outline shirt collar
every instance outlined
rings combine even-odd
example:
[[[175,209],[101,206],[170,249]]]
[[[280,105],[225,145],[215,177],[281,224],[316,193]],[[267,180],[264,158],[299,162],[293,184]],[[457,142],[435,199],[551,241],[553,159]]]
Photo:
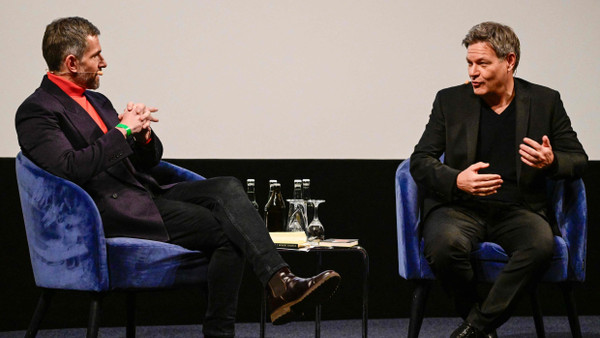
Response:
[[[48,79],[58,86],[58,87],[64,91],[67,95],[72,96],[82,97],[86,89],[62,77],[53,74],[49,72],[47,72]]]

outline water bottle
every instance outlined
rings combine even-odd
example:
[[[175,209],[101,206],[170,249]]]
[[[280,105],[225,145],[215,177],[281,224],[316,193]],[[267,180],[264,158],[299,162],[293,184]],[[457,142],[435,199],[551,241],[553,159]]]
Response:
[[[259,210],[259,206],[256,200],[255,187],[255,180],[253,179],[247,179],[247,195],[253,206],[257,211]]]

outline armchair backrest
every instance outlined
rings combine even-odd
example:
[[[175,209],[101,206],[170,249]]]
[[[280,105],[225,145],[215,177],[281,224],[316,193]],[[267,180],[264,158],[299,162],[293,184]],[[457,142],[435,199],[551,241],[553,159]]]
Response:
[[[420,242],[419,228],[421,213],[421,199],[419,195],[419,190],[409,171],[410,167],[410,160],[406,158],[399,166],[396,172],[395,181],[396,207],[397,233],[397,238],[399,265],[399,274],[406,279],[419,279],[423,277],[423,271],[421,271]]]
[[[583,180],[579,178],[571,180],[548,180],[548,189],[549,198],[552,202],[549,207],[557,222],[558,229],[567,246],[569,254],[568,279],[583,282],[585,278],[587,243],[587,204],[585,187]]]
[[[20,152],[16,158],[16,171],[18,187],[32,266],[36,284],[41,287],[80,290],[104,291],[108,289],[109,283],[106,247],[102,223],[97,207],[91,198],[82,188],[67,180],[54,175],[40,168]]]

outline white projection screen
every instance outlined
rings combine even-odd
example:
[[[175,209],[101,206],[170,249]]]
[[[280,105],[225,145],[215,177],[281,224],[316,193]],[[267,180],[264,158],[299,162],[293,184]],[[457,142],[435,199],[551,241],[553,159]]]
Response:
[[[106,1],[43,0],[21,1],[4,0],[0,11],[1,123],[0,157],[14,157],[19,149],[14,128],[14,113],[21,102],[38,87],[46,68],[41,51],[41,40],[46,25],[54,19],[66,16],[82,16],[94,23],[101,31],[100,41],[108,63],[99,90],[110,98],[119,112],[128,101],[142,102],[160,108],[156,115],[161,121],[153,125],[165,146],[165,158],[234,159],[404,159],[410,155],[424,128],[437,90],[465,82],[467,75],[464,48],[461,41],[468,29],[479,22],[491,20],[511,25],[520,38],[523,52],[517,76],[559,90],[574,127],[592,160],[600,159],[599,109],[600,105],[600,0],[417,1],[335,0],[160,1],[156,0]]]

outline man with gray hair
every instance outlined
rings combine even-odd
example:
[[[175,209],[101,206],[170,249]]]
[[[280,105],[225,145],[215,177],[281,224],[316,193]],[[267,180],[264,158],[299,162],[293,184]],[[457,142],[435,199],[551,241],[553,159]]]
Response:
[[[549,264],[553,253],[553,220],[546,210],[546,179],[576,178],[582,175],[587,164],[587,156],[572,127],[557,91],[514,77],[520,58],[520,41],[510,27],[495,22],[485,22],[472,27],[462,42],[467,49],[469,83],[441,90],[436,96],[428,124],[411,157],[411,174],[424,193],[422,232],[425,243],[425,256],[435,275],[454,297],[456,308],[464,322],[450,337],[486,337],[495,335],[495,330],[509,318],[511,311],[520,295],[537,282],[537,278]],[[480,299],[476,292],[473,268],[469,258],[475,243],[491,241],[502,246],[510,258],[505,268],[495,281],[486,297]]]

